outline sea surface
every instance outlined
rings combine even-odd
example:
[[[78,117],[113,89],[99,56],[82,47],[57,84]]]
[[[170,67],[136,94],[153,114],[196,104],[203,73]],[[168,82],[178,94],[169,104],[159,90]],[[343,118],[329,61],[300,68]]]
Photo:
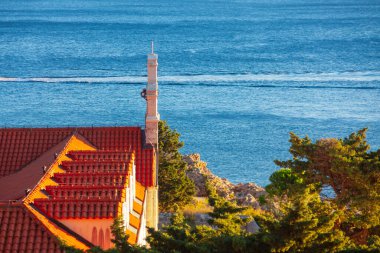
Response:
[[[150,41],[154,40],[155,50],[159,55],[159,83],[160,87],[159,110],[161,117],[181,133],[185,146],[182,153],[199,152],[213,172],[234,182],[254,182],[266,186],[270,174],[277,169],[272,160],[289,158],[289,132],[292,131],[302,136],[308,135],[313,139],[324,137],[344,137],[364,127],[368,127],[368,139],[374,149],[380,148],[380,1],[356,0],[323,1],[273,0],[250,1],[246,0],[106,0],[64,0],[16,1],[0,0],[0,127],[105,126],[144,125],[145,102],[139,95],[146,82],[146,55],[150,50]]]

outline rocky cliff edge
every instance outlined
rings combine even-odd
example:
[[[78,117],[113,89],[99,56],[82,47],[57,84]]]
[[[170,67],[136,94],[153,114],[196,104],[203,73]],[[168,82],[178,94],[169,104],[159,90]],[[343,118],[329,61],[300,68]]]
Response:
[[[184,155],[183,159],[188,165],[187,176],[195,183],[197,190],[197,197],[207,197],[207,194],[205,184],[207,180],[216,190],[219,195],[231,201],[236,201],[238,205],[247,206],[251,206],[256,209],[261,208],[259,201],[260,196],[266,195],[265,189],[253,183],[242,183],[234,184],[225,178],[221,178],[213,174],[207,167],[207,163],[201,160],[200,154],[191,154],[189,155]]]

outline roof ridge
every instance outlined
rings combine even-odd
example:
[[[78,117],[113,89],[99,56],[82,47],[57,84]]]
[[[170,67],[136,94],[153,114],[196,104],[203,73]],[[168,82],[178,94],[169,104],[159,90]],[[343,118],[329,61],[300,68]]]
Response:
[[[73,237],[73,239],[80,241],[82,243],[89,248],[94,247],[94,245],[80,235],[76,233],[63,224],[57,220],[50,217],[44,214],[37,208],[36,208],[34,204],[30,203],[31,204],[27,204],[23,203],[24,207],[26,208],[28,213],[32,214],[34,219],[38,221],[46,230],[56,238],[58,242],[62,242],[58,239],[58,236],[56,235],[39,219],[33,211],[34,211],[38,213],[54,225],[58,227],[62,231]]]
[[[14,197],[18,194],[17,199],[25,199],[25,192],[29,188],[30,190],[27,195],[34,191],[33,190],[41,181],[48,173],[48,169],[44,174],[40,174],[37,179],[37,170],[42,173],[42,166],[47,166],[50,168],[52,164],[54,164],[56,158],[51,161],[47,160],[46,156],[50,153],[62,152],[70,141],[70,137],[67,137],[58,143],[44,152],[25,166],[16,172],[6,176],[0,178],[0,184],[2,181],[4,189],[8,189],[8,193],[5,195],[9,196],[10,195]],[[3,199],[5,194],[3,190],[1,195]],[[20,185],[20,180],[26,185]],[[12,182],[16,182],[19,184],[13,184],[9,185]],[[50,154],[52,157],[54,154]],[[15,187],[19,186],[19,188]],[[45,163],[48,162],[48,164]]]
[[[46,171],[38,181],[35,186],[32,188],[24,199],[26,199],[38,186],[47,176],[51,176],[50,173],[52,169],[52,165],[64,155],[66,155],[62,152],[67,149],[71,141],[75,136],[73,133],[71,136],[66,138],[68,140],[65,142],[65,146],[60,150],[59,154],[56,153],[55,159],[50,163]],[[41,156],[48,152],[50,150],[48,150],[42,154],[41,155]]]
[[[28,166],[33,162],[35,161],[46,153],[48,152],[56,146],[63,142],[66,139],[71,135],[69,134],[68,134],[57,143],[50,147],[46,150],[42,152],[36,158],[29,161],[21,167],[20,168],[16,170],[11,174],[10,175],[14,174],[22,170]]]
[[[81,132],[80,134],[77,127],[73,133],[73,136],[75,136],[79,139],[87,144],[93,148],[97,150],[99,148],[95,146],[94,143],[93,143],[82,135]]]

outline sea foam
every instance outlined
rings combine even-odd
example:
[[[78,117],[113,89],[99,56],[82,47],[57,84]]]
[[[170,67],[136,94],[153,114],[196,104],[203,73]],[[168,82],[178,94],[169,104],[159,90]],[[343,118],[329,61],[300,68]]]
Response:
[[[231,74],[209,75],[184,75],[162,76],[159,77],[159,81],[170,83],[212,83],[235,82],[277,81],[306,82],[335,82],[346,81],[365,82],[380,81],[380,71],[362,71],[364,72],[318,73],[292,74]],[[147,80],[145,76],[109,76],[107,77],[35,77],[21,78],[13,77],[0,77],[0,82],[34,82],[57,83],[143,83]]]

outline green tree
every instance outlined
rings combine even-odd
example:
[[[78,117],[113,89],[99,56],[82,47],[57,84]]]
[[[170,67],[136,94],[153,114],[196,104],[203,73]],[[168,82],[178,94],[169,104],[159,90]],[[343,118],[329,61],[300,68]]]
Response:
[[[266,245],[266,248],[270,248],[272,252],[309,252],[311,253],[324,252],[328,253],[333,252],[337,252],[351,246],[349,237],[348,239],[341,230],[334,228],[344,214],[329,201],[322,201],[318,192],[311,184],[300,192],[287,199],[287,201],[281,203],[281,216],[264,219],[258,216],[258,221],[261,227],[261,232],[257,235],[259,239],[257,242]]]
[[[284,195],[291,195],[293,191],[299,191],[299,190],[304,188],[305,186],[303,178],[298,175],[288,168],[281,168],[280,170],[276,171],[271,175],[269,179],[271,183],[266,187],[266,191],[270,194],[279,196]]]
[[[159,203],[161,211],[173,211],[174,204],[180,207],[182,207],[190,202],[195,193],[195,184],[186,176],[187,164],[182,160],[182,156],[178,150],[185,144],[179,140],[180,134],[174,130],[173,130],[167,125],[166,121],[159,121],[159,170],[158,174],[159,188]]]
[[[209,226],[205,225],[195,225],[187,220],[181,212],[174,213],[171,219],[171,224],[158,231],[152,231],[148,239],[151,248],[160,252],[202,253],[211,252],[225,253],[242,252],[250,252],[249,245],[248,235],[242,227],[250,220],[249,217],[242,218],[241,212],[245,209],[218,196],[214,188],[207,184],[207,188],[209,193],[209,200],[215,209],[210,214]]]
[[[241,228],[246,225],[250,221],[252,217],[248,217],[241,213],[248,208],[238,206],[236,203],[226,200],[218,195],[215,188],[213,187],[206,180],[206,188],[209,200],[210,205],[213,206],[213,211],[209,214],[211,218],[209,221],[209,224],[217,228],[218,235],[246,235],[245,230]]]
[[[380,221],[380,150],[370,152],[370,146],[366,141],[366,129],[362,129],[356,133],[352,133],[349,137],[342,139],[331,138],[318,140],[314,143],[307,137],[301,138],[293,133],[290,134],[290,152],[294,158],[287,161],[276,161],[276,163],[287,170],[288,176],[278,180],[273,180],[271,185],[266,188],[269,190],[280,190],[285,184],[288,188],[284,193],[298,192],[301,189],[313,185],[318,193],[321,194],[324,186],[330,187],[335,192],[335,197],[330,197],[332,201],[337,208],[343,211],[344,215],[337,225],[358,244],[367,244],[368,240],[371,236],[378,235]]]
[[[128,236],[125,231],[126,231],[125,226],[124,228],[122,217],[116,217],[111,227],[111,231],[113,235],[114,238],[111,240],[114,244],[114,248],[107,251],[100,251],[98,252],[113,253],[146,253],[150,252],[153,253],[156,251],[152,251],[144,247],[141,247],[136,245],[132,245],[128,243]]]
[[[150,236],[148,237],[148,241],[152,249],[162,252],[174,253],[177,252],[185,253],[202,252],[200,249],[202,247],[200,243],[197,243],[198,236],[194,229],[185,218],[181,212],[175,212],[171,218],[171,224],[165,227],[160,231],[150,231]]]

